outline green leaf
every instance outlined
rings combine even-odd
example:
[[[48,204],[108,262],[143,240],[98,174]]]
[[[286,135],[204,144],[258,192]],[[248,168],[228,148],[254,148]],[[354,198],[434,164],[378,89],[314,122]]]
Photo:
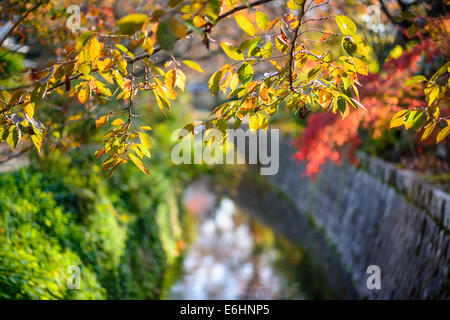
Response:
[[[119,28],[119,33],[122,34],[127,35],[131,35],[135,33],[136,31],[140,30],[143,24],[144,24],[148,17],[146,14],[140,13],[134,13],[125,16],[118,21],[117,24]]]
[[[220,0],[209,0],[206,12],[213,20],[216,20],[220,12],[221,2]]]
[[[271,58],[273,53],[273,45],[271,41],[268,41],[263,47],[261,51],[262,57],[265,58]]]
[[[79,36],[76,41],[76,50],[79,50],[85,46],[90,39],[92,37],[93,33],[92,31],[86,31]]]
[[[47,84],[45,83],[44,85],[40,86],[36,86],[33,90],[31,94],[30,100],[33,104],[34,102],[35,107],[39,106],[42,102],[42,101],[47,89]]]
[[[87,49],[83,49],[80,53],[78,57],[78,69],[83,75],[87,75],[90,73],[91,69],[91,61],[89,55],[89,53]]]
[[[252,80],[254,75],[254,71],[250,64],[246,63],[243,63],[237,72],[239,77],[240,82],[244,85],[251,81]]]
[[[347,105],[343,96],[340,96],[335,99],[334,102],[333,113],[339,110],[343,119],[348,115],[349,111],[347,107]]]
[[[167,51],[172,51],[174,48],[175,43],[177,39],[177,38],[172,32],[170,27],[167,22],[163,22],[158,26],[157,33],[157,41],[161,48]]]
[[[418,115],[418,111],[416,110],[411,110],[409,111],[408,111],[404,119],[404,126],[406,130],[407,130],[411,129],[416,121]]]
[[[410,19],[415,18],[415,14],[413,12],[409,11],[401,11],[398,15],[394,16],[394,20],[398,22],[404,21]]]
[[[351,19],[346,16],[342,15],[336,15],[335,18],[337,24],[339,28],[344,35],[348,35],[352,36],[356,34],[357,29],[355,24]]]
[[[448,62],[437,70],[436,73],[429,79],[432,81],[436,80],[437,78],[447,72],[448,72],[448,68],[450,67],[450,61]]]
[[[218,71],[214,73],[209,80],[208,85],[209,88],[212,94],[215,95],[220,89],[220,82],[222,78],[223,74],[223,72],[222,71]]]
[[[426,77],[422,75],[417,75],[410,78],[405,81],[404,86],[412,86],[412,85],[426,81],[427,81]]]
[[[415,24],[417,23],[414,23],[407,28],[407,33],[408,37],[412,37],[413,36],[417,33],[418,29],[417,25]]]
[[[255,34],[255,30],[253,24],[245,17],[241,15],[236,15],[235,18],[236,21],[239,26],[248,34],[253,37]]]
[[[238,60],[239,61],[244,60],[244,58],[243,54],[240,50],[235,48],[230,44],[225,42],[221,42],[220,45],[224,51],[227,55],[229,57],[234,60]]]
[[[348,76],[346,75],[348,74],[344,74],[342,77],[342,83],[344,87],[345,91],[346,90],[349,88],[350,84],[350,80]]]
[[[18,127],[14,125],[10,127],[8,136],[6,140],[7,143],[14,149],[16,148],[19,143],[21,139],[21,132]]]
[[[356,52],[358,47],[351,36],[345,36],[342,40],[342,46],[347,53],[348,55],[353,56],[355,52]]]
[[[321,69],[322,67],[320,66],[318,66],[314,68],[309,71],[307,75],[308,80],[312,79]]]

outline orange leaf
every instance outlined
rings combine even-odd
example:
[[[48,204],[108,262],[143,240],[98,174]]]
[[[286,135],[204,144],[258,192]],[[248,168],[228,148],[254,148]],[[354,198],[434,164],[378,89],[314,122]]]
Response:
[[[106,116],[103,116],[97,119],[95,122],[97,128],[104,127],[102,126],[106,125],[107,121],[108,121],[109,115],[104,115]]]

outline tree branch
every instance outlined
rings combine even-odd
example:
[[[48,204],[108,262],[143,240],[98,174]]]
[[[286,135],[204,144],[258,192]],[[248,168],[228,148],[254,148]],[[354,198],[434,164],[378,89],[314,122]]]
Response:
[[[31,12],[35,10],[45,2],[46,1],[44,1],[37,3],[37,4],[26,12],[12,27],[7,33],[0,41],[0,47],[1,47],[3,43],[10,35],[19,24],[23,22],[23,21]]]
[[[391,23],[396,25],[400,25],[400,23],[394,19],[390,12],[388,10],[383,0],[379,0],[380,5],[382,10],[385,14]]]
[[[294,61],[295,45],[299,34],[299,30],[301,25],[302,19],[305,13],[305,8],[307,0],[304,0],[301,6],[298,17],[298,26],[295,28],[293,37],[292,41],[292,45],[291,49],[289,53],[290,58],[289,61],[289,82],[290,88],[293,92],[297,92],[293,86],[293,77]]]
[[[216,23],[222,20],[236,12],[266,3],[274,1],[275,0],[260,0],[249,3],[248,6],[242,5],[234,8],[218,16]],[[147,53],[143,53],[132,58],[128,57],[123,57],[127,62],[133,64],[139,61],[144,59],[149,58],[162,50],[160,47],[156,47],[151,55]],[[44,95],[45,95],[66,84],[66,81],[62,81],[47,89]],[[7,105],[4,109],[0,110],[0,113],[4,113],[10,108],[24,103],[24,99],[22,99],[13,105]],[[69,81],[75,80],[82,76],[82,73],[78,73],[73,75],[68,78]],[[190,30],[184,37],[177,38],[174,42],[176,42],[180,40],[193,32]],[[90,71],[93,73],[100,71],[98,68],[95,68]],[[200,27],[200,28],[204,27],[206,24]]]

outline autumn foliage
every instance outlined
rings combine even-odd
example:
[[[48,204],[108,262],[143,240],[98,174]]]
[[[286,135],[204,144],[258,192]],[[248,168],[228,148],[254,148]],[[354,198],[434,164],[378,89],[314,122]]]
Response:
[[[351,111],[343,120],[338,114],[326,113],[320,113],[312,114],[307,121],[307,125],[299,137],[294,141],[294,145],[297,149],[295,156],[296,160],[306,162],[306,174],[314,178],[324,164],[330,160],[340,165],[345,158],[357,165],[358,159],[355,152],[361,148],[365,141],[380,139],[392,128],[402,126],[407,129],[417,132],[416,137],[412,134],[415,154],[419,157],[424,146],[443,141],[449,133],[448,118],[450,110],[446,95],[448,76],[439,83],[442,87],[436,91],[442,96],[439,105],[436,100],[431,102],[426,88],[424,93],[423,87],[415,79],[426,79],[421,73],[445,75],[448,64],[444,63],[448,56],[448,44],[446,40],[419,35],[420,42],[414,41],[403,49],[398,45],[378,73],[372,73],[367,76],[361,77],[360,102],[367,107],[368,112]],[[396,57],[395,52],[401,51],[400,55]],[[445,33],[438,32],[440,38]],[[440,25],[446,30],[446,24]]]

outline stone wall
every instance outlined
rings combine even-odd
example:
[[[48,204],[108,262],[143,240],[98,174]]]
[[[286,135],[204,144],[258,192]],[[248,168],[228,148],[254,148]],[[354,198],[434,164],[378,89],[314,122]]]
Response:
[[[350,165],[337,166],[331,163],[325,166],[315,182],[301,176],[302,170],[292,158],[293,151],[289,142],[284,141],[280,147],[280,172],[268,179],[289,196],[298,211],[312,218],[316,226],[323,231],[324,236],[335,246],[339,259],[351,278],[355,289],[361,298],[378,299],[450,299],[449,267],[450,263],[450,195],[422,181],[415,173],[397,169],[392,165],[381,160],[361,154],[361,169]],[[365,272],[369,265],[378,265],[381,270],[381,290],[368,290],[366,282],[369,275]]]

